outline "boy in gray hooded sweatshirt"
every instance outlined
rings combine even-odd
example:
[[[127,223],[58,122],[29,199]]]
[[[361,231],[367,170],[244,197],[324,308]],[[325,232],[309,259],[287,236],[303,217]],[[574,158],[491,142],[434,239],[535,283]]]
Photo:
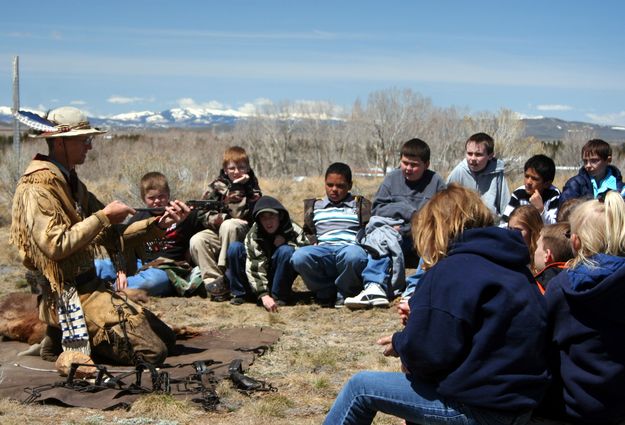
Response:
[[[465,143],[465,150],[466,158],[457,165],[448,176],[447,183],[457,183],[465,187],[475,190],[481,195],[481,199],[494,214],[500,219],[510,199],[510,191],[504,175],[504,161],[494,158],[494,139],[486,133],[475,133]]]

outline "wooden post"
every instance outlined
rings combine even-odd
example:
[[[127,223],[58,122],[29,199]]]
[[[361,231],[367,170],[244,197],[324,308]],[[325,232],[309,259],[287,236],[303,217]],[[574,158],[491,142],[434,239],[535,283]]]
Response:
[[[13,147],[15,156],[17,163],[15,181],[19,178],[21,167],[21,155],[20,132],[20,123],[15,117],[13,128],[14,132],[13,137]],[[13,109],[12,111],[14,114],[20,110],[19,89],[19,57],[15,55],[13,63]]]

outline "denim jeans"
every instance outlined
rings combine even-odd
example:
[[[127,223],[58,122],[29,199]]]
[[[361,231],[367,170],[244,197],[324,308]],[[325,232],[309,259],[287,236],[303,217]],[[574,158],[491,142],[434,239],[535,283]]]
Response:
[[[425,273],[422,267],[423,265],[423,260],[419,258],[419,260],[415,274],[411,275],[406,278],[406,288],[402,294],[402,298],[406,298],[406,299],[410,298],[413,294],[421,279]]]
[[[378,411],[405,419],[409,423],[426,425],[521,425],[530,420],[530,412],[520,415],[510,414],[469,407],[460,403],[442,400],[432,384],[409,380],[405,373],[364,371],[356,374],[347,382],[337,397],[324,422],[325,425],[357,424],[371,424]]]
[[[377,284],[387,293],[387,297],[391,300],[393,299],[393,291],[390,284],[391,274],[390,276],[391,268],[391,258],[388,256],[381,257],[376,259],[369,254],[368,254],[366,267],[362,270],[362,278],[365,288],[369,282]]]
[[[150,296],[165,296],[174,295],[174,289],[166,272],[158,268],[151,267],[147,269],[139,271],[137,274],[127,277],[129,288],[146,290]],[[101,280],[114,282],[117,278],[116,270],[110,259],[95,259],[96,274]],[[137,269],[142,268],[142,262],[137,259]]]
[[[337,289],[340,297],[348,297],[357,295],[363,288],[361,274],[367,263],[367,253],[361,246],[354,244],[346,245],[328,245],[306,246],[295,251],[291,260],[292,265],[296,272],[300,274],[308,289],[316,293],[319,299],[333,299],[337,294]]]
[[[269,290],[273,299],[287,300],[292,296],[292,287],[296,274],[290,262],[291,257],[295,251],[293,247],[286,244],[283,244],[276,249],[271,258],[271,262],[269,266],[268,280],[270,286]],[[230,283],[231,294],[236,297],[242,297],[253,294],[251,287],[248,280],[245,268],[246,258],[246,252],[244,244],[240,242],[235,241],[230,243],[227,253],[227,261],[228,267],[226,271],[226,276]]]

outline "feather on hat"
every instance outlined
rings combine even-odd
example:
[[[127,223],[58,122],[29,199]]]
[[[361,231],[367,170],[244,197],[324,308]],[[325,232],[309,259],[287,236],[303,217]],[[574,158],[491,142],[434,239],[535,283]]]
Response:
[[[73,136],[102,134],[107,132],[91,126],[85,114],[80,110],[76,108],[67,106],[55,109],[49,112],[45,118],[31,112],[23,111],[16,111],[14,114],[15,118],[29,127],[40,132],[39,134],[31,135],[29,137],[38,138],[61,137],[73,137]]]

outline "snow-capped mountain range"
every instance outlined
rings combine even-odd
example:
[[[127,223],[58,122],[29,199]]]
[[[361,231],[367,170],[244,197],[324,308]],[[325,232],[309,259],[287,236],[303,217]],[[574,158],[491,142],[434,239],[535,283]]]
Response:
[[[89,116],[90,121],[94,126],[112,128],[177,128],[200,127],[209,127],[223,125],[227,126],[232,125],[239,119],[245,118],[247,115],[235,110],[222,110],[191,108],[173,108],[162,112],[144,111],[137,111],[108,116]],[[12,119],[10,107],[0,106],[0,122],[11,123]],[[42,111],[32,111],[39,113]]]
[[[233,126],[237,121],[250,116],[237,110],[222,110],[203,108],[173,108],[161,112],[145,111],[131,112],[105,117],[90,117],[92,125],[113,129],[133,128],[138,129],[178,128],[225,127]],[[533,136],[541,140],[561,140],[570,132],[578,132],[584,130],[590,130],[598,137],[610,142],[625,142],[625,127],[619,126],[605,126],[591,123],[566,121],[556,118],[540,117],[522,118],[526,125],[526,136]],[[9,107],[0,106],[0,127],[8,128],[13,119]]]

